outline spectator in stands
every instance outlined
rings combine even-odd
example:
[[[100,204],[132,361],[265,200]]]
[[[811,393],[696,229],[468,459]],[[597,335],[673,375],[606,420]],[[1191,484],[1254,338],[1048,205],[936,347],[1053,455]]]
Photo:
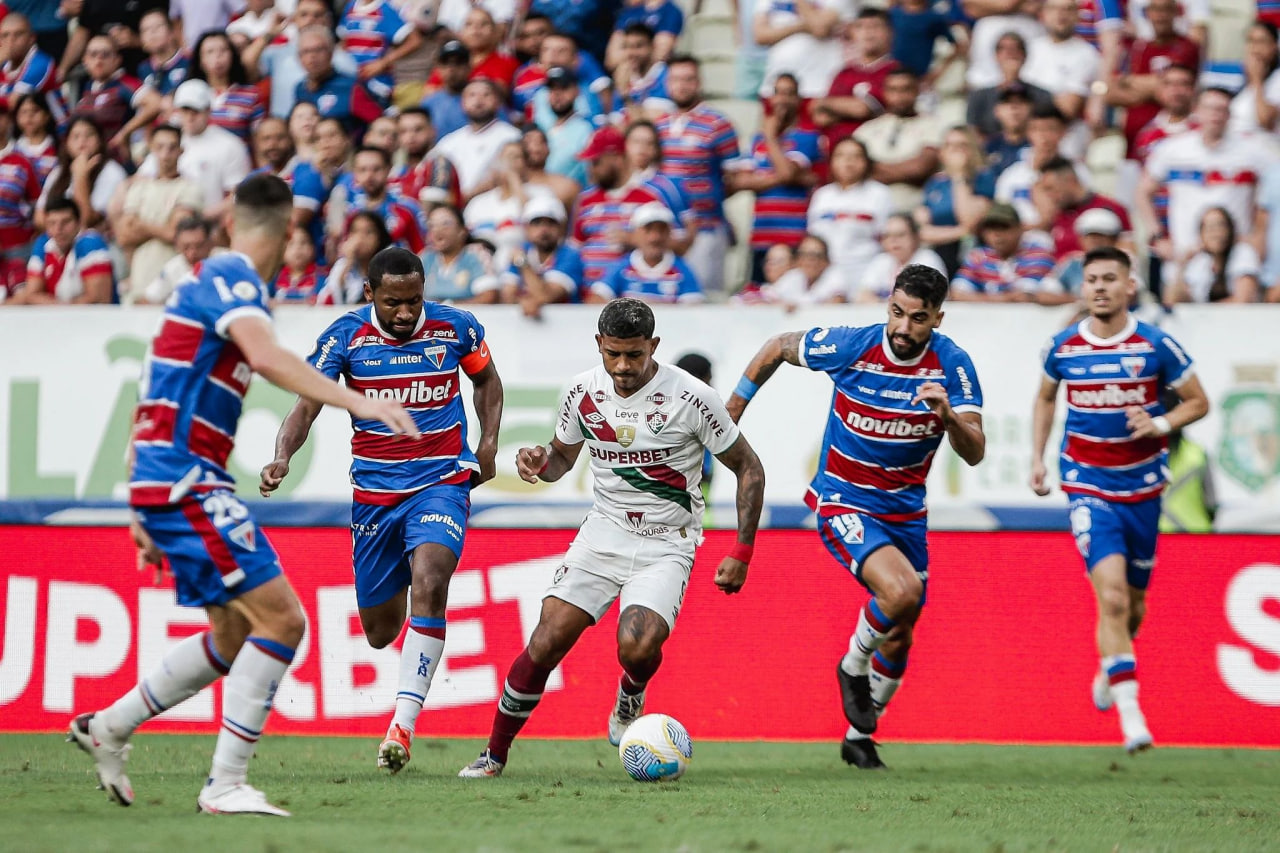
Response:
[[[1076,0],[1045,0],[1040,19],[1047,33],[1029,42],[1027,61],[1022,73],[1027,81],[1051,93],[1055,105],[1069,122],[1069,129],[1063,144],[1066,156],[1083,158],[1091,134],[1083,120],[1085,105],[1098,78],[1102,60],[1098,50],[1075,33],[1080,11]]]
[[[174,92],[173,101],[182,129],[182,154],[178,167],[183,176],[199,184],[204,195],[203,216],[217,223],[229,208],[229,199],[235,188],[252,171],[246,144],[233,133],[212,124],[213,93],[207,82],[192,79],[185,82]]]
[[[392,245],[392,239],[381,216],[373,211],[364,210],[354,213],[324,286],[316,295],[316,305],[358,305],[366,302],[365,287],[368,280],[368,267],[375,254]]]
[[[58,163],[58,149],[56,121],[45,96],[28,92],[11,102],[16,120],[17,131],[14,147],[16,151],[28,159],[33,166],[40,186],[45,183]]]
[[[1127,210],[1114,199],[1092,192],[1081,183],[1074,164],[1060,156],[1045,165],[1033,193],[1033,198],[1042,222],[1048,224],[1054,245],[1055,259],[1059,260],[1082,249],[1074,226],[1076,219],[1086,211],[1099,208],[1108,209],[1118,217],[1121,223],[1120,248],[1132,252],[1131,225]]]
[[[779,243],[795,248],[806,234],[806,217],[810,193],[816,181],[814,166],[820,158],[818,133],[798,128],[801,100],[798,81],[794,76],[784,73],[776,76],[760,132],[752,141],[747,157],[729,175],[729,192],[751,191],[755,198],[750,243],[752,258],[750,281],[757,284],[763,283],[763,260],[769,248]]]
[[[762,0],[755,7],[752,27],[755,44],[769,48],[760,95],[765,98],[772,94],[774,82],[780,74],[785,73],[795,78],[802,98],[821,98],[828,94],[832,81],[843,66],[843,46],[840,36],[840,30],[852,20],[855,7],[852,0]]]
[[[667,64],[656,56],[654,32],[645,23],[629,24],[621,36],[621,57],[614,69],[613,86],[621,108],[629,118],[657,118],[675,108],[667,93]]]
[[[630,225],[638,247],[606,272],[603,277],[590,283],[589,301],[602,302],[621,297],[630,297],[653,303],[674,303],[687,304],[703,302],[704,297],[695,272],[671,250],[670,241],[675,219],[671,209],[660,202],[653,202],[640,206],[632,215]]]
[[[521,137],[521,146],[525,163],[524,173],[527,183],[545,187],[558,199],[567,210],[572,208],[583,186],[576,181],[562,174],[553,174],[546,171],[546,164],[550,154],[550,150],[546,134],[534,125],[525,129]]]
[[[923,196],[922,186],[938,169],[943,127],[935,114],[922,115],[916,109],[916,101],[919,96],[919,82],[913,73],[904,69],[896,69],[886,76],[884,86],[885,113],[863,124],[854,134],[866,147],[868,155],[873,162],[872,177],[891,188],[895,210],[912,211],[919,205]]]
[[[993,110],[1000,129],[998,133],[988,138],[984,148],[986,171],[994,193],[994,183],[1007,168],[1022,159],[1029,145],[1027,130],[1031,115],[1031,98],[1028,88],[1023,84],[1015,82],[1001,89]]]
[[[1024,234],[1017,212],[1011,205],[998,203],[991,206],[978,226],[978,235],[981,245],[970,251],[960,272],[952,281],[951,298],[958,301],[1012,302],[1035,301],[1038,294],[1046,290],[1043,281],[1054,267],[1053,256],[1049,248],[1030,233]]]
[[[273,0],[247,0],[244,12],[228,24],[225,31],[238,51],[242,51],[257,38],[270,33],[277,27],[283,28],[287,23],[287,16],[283,10],[275,7]]]
[[[349,140],[343,124],[336,119],[322,119],[317,123],[315,153],[311,160],[300,162],[294,171],[293,182],[294,208],[292,226],[307,228],[317,249],[319,263],[326,265],[337,244],[330,246],[325,230],[327,205],[336,183],[345,175],[349,148]]]
[[[576,77],[569,68],[558,66],[548,70],[546,85],[535,97],[533,104],[535,123],[547,136],[549,152],[546,168],[551,173],[566,175],[580,184],[585,183],[585,169],[577,155],[583,149],[595,130],[594,124],[579,111],[579,85]]]
[[[512,94],[512,104],[529,118],[531,105],[545,85],[547,70],[559,66],[570,68],[577,76],[582,96],[579,112],[593,119],[607,114],[612,108],[612,82],[590,55],[580,50],[572,38],[562,33],[551,32],[542,40],[537,62],[526,65],[517,75]]]
[[[78,206],[71,199],[60,197],[48,201],[45,211],[45,233],[36,239],[28,262],[26,285],[9,300],[13,304],[102,304],[112,302],[115,297],[115,286],[110,255],[106,242],[99,233],[91,229],[83,229]]]
[[[440,87],[424,97],[421,106],[428,113],[440,139],[455,131],[466,126],[467,119],[462,107],[462,94],[470,79],[470,53],[460,41],[452,40],[445,43],[441,48],[433,74],[439,73]]]
[[[653,57],[656,62],[664,62],[672,53],[684,26],[684,15],[679,5],[673,0],[626,0],[615,21],[614,29],[606,49],[606,67],[616,68],[620,63],[625,52],[623,37],[629,28],[638,24],[644,26],[652,36]]]
[[[11,13],[16,12],[26,15],[34,32],[38,46],[46,54],[57,59],[66,55],[69,39],[67,12],[72,10],[69,4],[49,2],[49,0],[7,0],[4,4]],[[65,79],[67,73],[79,60],[78,56],[64,64],[59,64],[59,79]]]
[[[530,12],[524,16],[516,32],[513,42],[513,54],[521,64],[521,68],[516,77],[528,66],[537,62],[543,40],[555,30],[547,15],[537,12]]]
[[[297,38],[297,53],[306,75],[295,87],[294,101],[314,103],[321,117],[340,119],[349,132],[355,133],[382,114],[384,104],[374,97],[366,85],[355,77],[340,73],[335,69],[332,58],[335,45],[332,33],[326,28],[316,25],[300,31]]]
[[[436,25],[445,28],[454,38],[465,28],[467,14],[475,6],[481,6],[492,16],[499,31],[500,41],[505,41],[511,24],[516,16],[517,0],[440,0],[435,20]],[[550,29],[550,22],[545,25]],[[427,6],[434,5],[428,1]]]
[[[455,208],[442,205],[436,207],[429,216],[428,248],[421,256],[425,273],[425,298],[435,301],[446,301],[458,304],[497,301],[499,285],[493,272],[490,252],[479,244],[470,242],[462,214]]]
[[[333,25],[332,10],[327,0],[296,0],[296,6],[288,22],[279,22],[268,32],[256,38],[244,49],[242,59],[244,67],[271,80],[270,114],[280,117],[289,116],[297,100],[297,88],[309,74],[303,64],[300,49],[300,35],[314,27],[321,27],[331,34]],[[328,41],[330,63],[335,72],[344,78],[355,76],[357,69],[356,62],[352,56],[334,44],[331,37]]]
[[[624,158],[623,183],[631,185],[642,185],[655,192],[660,200],[670,208],[675,216],[675,224],[671,238],[671,247],[676,254],[684,256],[698,233],[696,215],[684,190],[673,180],[660,172],[662,149],[656,125],[646,119],[629,123],[624,134]]]
[[[172,92],[186,79],[190,63],[190,57],[182,46],[181,40],[165,8],[148,10],[140,20],[140,44],[148,57],[139,64],[138,75],[144,84],[163,98],[162,115],[166,114],[171,107]]]
[[[429,113],[420,107],[402,110],[397,119],[398,147],[404,158],[404,163],[392,171],[391,184],[401,194],[418,202],[427,211],[436,204],[460,205],[461,201],[457,172],[448,159],[433,150],[436,136]]]
[[[231,19],[245,9],[246,0],[169,0],[169,14],[175,21],[182,35],[184,45],[191,50],[205,34],[212,32],[224,32]]]
[[[793,268],[795,259],[794,250],[790,247],[782,244],[778,244],[767,249],[762,266],[763,271],[761,287],[777,283],[785,273]]]
[[[553,195],[545,186],[527,184],[525,180],[525,163],[522,145],[518,140],[503,145],[490,173],[496,186],[472,197],[463,212],[465,225],[472,238],[482,240],[493,247],[493,270],[504,271],[510,266],[513,255],[519,252],[525,240],[522,215],[528,201],[535,197]]]
[[[954,36],[950,17],[935,9],[928,0],[903,0],[889,8],[894,37],[892,55],[897,62],[918,77],[926,89],[932,88],[933,82],[945,74],[954,62],[963,57],[963,49]],[[938,40],[949,42],[953,49],[942,62],[935,65],[934,58]]]
[[[1137,199],[1137,210],[1149,232],[1153,234],[1152,251],[1166,262],[1185,258],[1200,248],[1199,225],[1204,211],[1211,207],[1221,207],[1229,211],[1237,234],[1248,235],[1254,220],[1254,198],[1258,176],[1278,160],[1267,142],[1252,135],[1237,134],[1228,130],[1231,94],[1223,90],[1210,88],[1199,93],[1195,117],[1200,128],[1182,133],[1158,145],[1149,156]],[[1153,200],[1163,184],[1168,192],[1168,230],[1161,230]]]
[[[519,303],[524,316],[539,319],[543,305],[580,301],[584,283],[582,262],[579,253],[565,242],[567,217],[564,206],[552,196],[537,196],[529,200],[521,214],[525,237],[523,245],[511,258],[509,267],[500,276],[502,303]]]
[[[324,288],[326,277],[324,270],[316,264],[316,248],[305,228],[293,228],[284,253],[284,264],[273,286],[272,305],[293,304],[315,304],[319,294]]]
[[[880,251],[879,236],[894,210],[891,192],[887,186],[871,178],[873,166],[863,143],[853,137],[846,137],[837,143],[831,154],[830,165],[831,182],[820,187],[813,194],[808,211],[808,232],[821,237],[830,249],[832,260],[846,283],[858,281],[866,264]]]
[[[229,131],[245,142],[249,140],[252,130],[266,116],[266,105],[260,89],[251,84],[238,54],[224,32],[209,32],[201,36],[195,46],[188,79],[205,81],[213,92],[211,124]]]
[[[826,242],[816,235],[810,234],[804,236],[794,251],[794,266],[779,276],[775,283],[764,285],[759,289],[762,302],[783,305],[790,311],[800,307],[821,304],[843,303],[849,301],[850,289],[846,280],[830,262],[830,253]]]
[[[498,153],[505,144],[520,139],[520,132],[512,125],[498,117],[504,93],[496,82],[483,78],[477,78],[469,82],[463,92],[463,109],[468,121],[467,125],[444,136],[437,145],[438,153],[447,157],[457,170],[460,187],[464,198],[469,198],[486,175]]]
[[[874,257],[867,266],[859,281],[849,301],[882,303],[889,298],[899,272],[908,265],[918,264],[930,267],[947,276],[951,276],[942,258],[933,250],[922,245],[920,229],[913,217],[905,213],[896,213],[887,220],[881,239],[882,252]]]
[[[43,212],[48,200],[65,196],[75,201],[81,213],[81,224],[86,228],[95,228],[103,221],[112,197],[127,175],[122,167],[106,155],[104,134],[92,118],[81,116],[72,120],[56,166],[45,183],[36,205],[35,222],[37,228],[44,228]]]
[[[139,80],[125,73],[121,65],[120,54],[112,40],[104,36],[96,36],[89,40],[84,52],[85,66],[90,78],[71,114],[77,118],[91,118],[101,130],[107,141],[106,151],[128,161],[129,140],[133,132],[149,125],[159,114],[160,106],[159,97],[144,88]]]
[[[1246,36],[1243,66],[1245,85],[1231,100],[1229,131],[1240,133],[1274,129],[1280,112],[1280,46],[1277,41],[1277,26],[1264,21],[1256,21],[1249,28]]]
[[[313,159],[317,125],[320,118],[318,110],[313,103],[295,103],[288,115],[288,122],[289,134],[300,162],[308,162]]]
[[[77,25],[62,56],[60,68],[66,74],[85,57],[89,41],[94,37],[106,37],[117,50],[123,67],[128,74],[136,76],[137,67],[147,57],[141,48],[139,35],[141,16],[150,9],[171,6],[163,0],[135,0],[123,3],[118,0],[79,0],[79,8],[74,15]],[[67,5],[74,9],[76,2],[72,0]]]
[[[397,122],[395,116],[384,114],[370,122],[366,129],[362,144],[380,148],[390,153],[395,152],[397,145]]]
[[[992,137],[1002,132],[1003,127],[996,113],[1002,96],[1007,91],[1022,91],[1033,108],[1053,104],[1053,96],[1047,91],[1028,82],[1023,75],[1027,56],[1027,42],[1021,34],[1011,30],[999,36],[994,46],[994,55],[999,75],[998,81],[980,89],[970,88],[966,112],[966,122],[985,137]]]
[[[1212,17],[1212,9],[1210,0],[1185,0],[1178,3],[1175,10],[1174,27],[1176,32],[1189,38],[1199,47],[1202,53],[1206,53],[1209,42],[1208,25]],[[1128,25],[1137,39],[1148,41],[1155,40],[1154,23],[1150,9],[1153,0],[1132,0],[1126,4],[1128,12]],[[1271,5],[1270,0],[1263,0],[1256,4],[1259,11],[1259,18],[1269,17],[1262,12],[1265,7]],[[1272,23],[1278,22],[1272,17]]]
[[[1117,215],[1106,208],[1095,208],[1084,213],[1075,220],[1074,229],[1079,239],[1081,249],[1068,255],[1058,262],[1053,271],[1045,280],[1045,290],[1040,300],[1042,304],[1068,303],[1081,298],[1084,282],[1084,258],[1091,251],[1098,248],[1117,248],[1123,231],[1122,223]]]
[[[288,183],[292,181],[293,171],[297,164],[296,153],[289,135],[287,124],[283,119],[268,117],[258,125],[253,135],[254,151],[254,159],[260,169],[282,178]]]
[[[413,24],[406,21],[393,3],[382,0],[349,0],[338,25],[338,33],[342,39],[341,46],[356,60],[357,76],[382,103],[390,102],[394,84],[392,72],[396,63],[417,51],[423,44],[423,36]]]
[[[0,100],[0,156],[0,231],[0,291],[5,295],[11,294],[26,282],[26,266],[34,234],[30,212],[31,203],[41,194],[41,186],[38,181],[36,169],[26,157],[16,151],[12,141],[13,125],[8,103]]]
[[[1028,228],[1047,228],[1033,199],[1033,189],[1039,179],[1042,169],[1052,160],[1062,157],[1061,144],[1067,129],[1065,117],[1051,104],[1034,110],[1028,124],[1028,146],[1021,159],[1005,169],[996,182],[994,201],[1012,204],[1017,209],[1022,225]],[[1075,167],[1082,180],[1088,181],[1088,171],[1078,162]]]
[[[1004,51],[1010,50],[1006,44],[998,53],[997,46],[1003,44],[1008,34],[1016,34],[1020,39],[1023,54],[1019,64],[1026,59],[1026,46],[1045,31],[1037,18],[1042,0],[965,0],[963,5],[966,13],[976,19],[971,31],[968,55],[968,66],[965,79],[969,92],[977,92],[1019,78],[1007,75],[1013,57]]]
[[[940,171],[929,178],[924,187],[922,203],[914,209],[913,220],[918,226],[924,243],[931,247],[942,259],[945,272],[951,277],[959,267],[962,242],[973,234],[977,225],[989,208],[994,194],[994,181],[990,171],[984,171],[974,132],[966,126],[955,126],[946,133],[940,153]]]
[[[0,68],[0,95],[12,104],[22,95],[35,94],[41,97],[59,122],[66,121],[67,107],[60,91],[56,59],[40,50],[36,43],[36,36],[27,17],[19,12],[9,12],[0,23],[0,56],[8,57]]]
[[[136,279],[131,292],[135,295],[135,302],[143,302],[151,304],[164,304],[179,282],[190,274],[196,264],[209,257],[215,251],[212,238],[212,228],[202,217],[190,217],[180,221],[176,227],[174,243],[177,254],[166,263],[157,277],[145,285]]]
[[[827,152],[831,152],[840,140],[856,131],[863,123],[883,112],[884,84],[888,74],[901,66],[890,55],[893,33],[888,15],[882,9],[866,8],[859,12],[850,29],[859,61],[843,68],[836,74],[825,97],[815,99],[810,106],[812,121],[824,131]]]
[[[110,218],[115,241],[130,255],[130,291],[140,291],[158,276],[164,266],[177,252],[174,243],[177,223],[186,218],[199,215],[205,208],[206,201],[202,186],[179,173],[179,164],[182,153],[182,132],[171,125],[159,125],[152,132],[149,140],[150,160],[154,166],[154,175],[138,175],[128,183],[120,213]]]
[[[529,11],[544,14],[549,18],[555,30],[569,36],[578,44],[584,46],[598,63],[604,63],[604,55],[611,32],[614,13],[618,5],[616,0],[575,0],[567,3],[562,0],[532,0],[528,7]]]
[[[1237,240],[1235,227],[1230,213],[1222,207],[1210,207],[1202,214],[1199,231],[1200,243],[1198,250],[1180,266],[1172,286],[1164,293],[1167,306],[1182,302],[1208,303],[1215,302],[1250,303],[1258,301],[1260,292],[1261,262],[1257,252],[1247,241]]]
[[[724,262],[731,243],[730,229],[722,209],[725,196],[724,169],[739,157],[738,139],[733,126],[724,115],[703,102],[699,63],[692,56],[676,55],[668,62],[668,93],[677,109],[655,122],[662,148],[661,173],[674,181],[687,196],[696,216],[698,232],[685,257],[702,289],[712,294],[725,291]]]
[[[422,212],[416,201],[389,193],[388,185],[392,162],[390,153],[384,148],[362,145],[353,156],[350,189],[333,193],[330,200],[329,227],[330,234],[346,236],[351,218],[357,212],[367,211],[381,217],[394,244],[417,254],[425,250],[426,244],[421,224]]]
[[[502,87],[504,101],[514,85],[518,64],[515,58],[501,49],[501,34],[492,15],[483,6],[473,6],[467,14],[466,20],[457,40],[467,49],[470,65],[469,80],[489,79]],[[443,76],[433,71],[427,82],[428,91],[443,84]]]

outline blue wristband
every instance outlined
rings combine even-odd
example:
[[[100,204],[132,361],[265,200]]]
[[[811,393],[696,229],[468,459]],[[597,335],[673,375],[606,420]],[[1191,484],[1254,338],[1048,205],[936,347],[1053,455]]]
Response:
[[[758,385],[750,380],[744,375],[740,379],[733,393],[747,401],[752,399],[759,389]]]

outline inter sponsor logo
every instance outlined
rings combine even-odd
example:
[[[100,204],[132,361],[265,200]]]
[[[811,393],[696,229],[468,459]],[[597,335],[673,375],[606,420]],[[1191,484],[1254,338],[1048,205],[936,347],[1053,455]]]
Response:
[[[424,360],[422,355],[411,354],[392,357],[389,361],[389,365],[414,364],[420,363]]]

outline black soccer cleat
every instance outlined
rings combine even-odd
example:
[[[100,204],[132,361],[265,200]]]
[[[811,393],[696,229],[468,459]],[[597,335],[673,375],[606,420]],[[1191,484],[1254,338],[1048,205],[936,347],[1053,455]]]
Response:
[[[852,739],[846,736],[842,741],[841,750],[841,757],[846,763],[865,770],[876,769],[888,769],[878,755],[875,742],[869,738]]]
[[[838,664],[837,673],[840,686],[844,714],[849,724],[860,732],[869,735],[875,732],[877,725],[877,716],[872,700],[869,675],[853,676],[845,672],[842,666]]]

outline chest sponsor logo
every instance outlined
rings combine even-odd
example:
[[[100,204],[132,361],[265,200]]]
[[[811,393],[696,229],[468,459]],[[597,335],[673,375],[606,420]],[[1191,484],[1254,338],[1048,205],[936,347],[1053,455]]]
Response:
[[[631,425],[622,425],[617,428],[616,432],[618,443],[624,448],[628,447],[634,442],[636,435],[636,428]]]
[[[622,409],[618,409],[615,411],[616,419],[626,421],[638,421],[641,413]]]
[[[389,365],[414,364],[421,363],[423,360],[423,356],[414,354],[415,355],[405,355],[392,357],[389,361]]]
[[[1069,390],[1069,402],[1077,408],[1113,408],[1136,405],[1141,407],[1151,401],[1148,396],[1148,384],[1130,385],[1109,382],[1101,387],[1073,388]]]
[[[669,418],[668,414],[658,410],[650,412],[646,417],[645,422],[650,432],[654,435],[659,435],[668,423]]]
[[[604,403],[608,396],[606,392],[602,390],[598,390],[593,393],[593,397],[596,403]]]
[[[1128,377],[1137,378],[1142,375],[1146,363],[1146,359],[1142,357],[1131,356],[1121,357],[1121,367]]]
[[[397,386],[363,389],[366,397],[370,398],[393,399],[405,406],[419,405],[443,402],[451,398],[453,390],[453,380],[449,379],[442,384],[435,384],[422,380],[417,380]]]
[[[656,392],[655,393],[647,396],[646,401],[651,403],[658,407],[664,406],[669,399],[663,392]]]
[[[1117,374],[1121,373],[1123,368],[1118,364],[1109,362],[1093,365],[1087,369],[1089,374]],[[1078,374],[1082,374],[1086,371],[1082,368],[1077,368],[1074,372]]]

